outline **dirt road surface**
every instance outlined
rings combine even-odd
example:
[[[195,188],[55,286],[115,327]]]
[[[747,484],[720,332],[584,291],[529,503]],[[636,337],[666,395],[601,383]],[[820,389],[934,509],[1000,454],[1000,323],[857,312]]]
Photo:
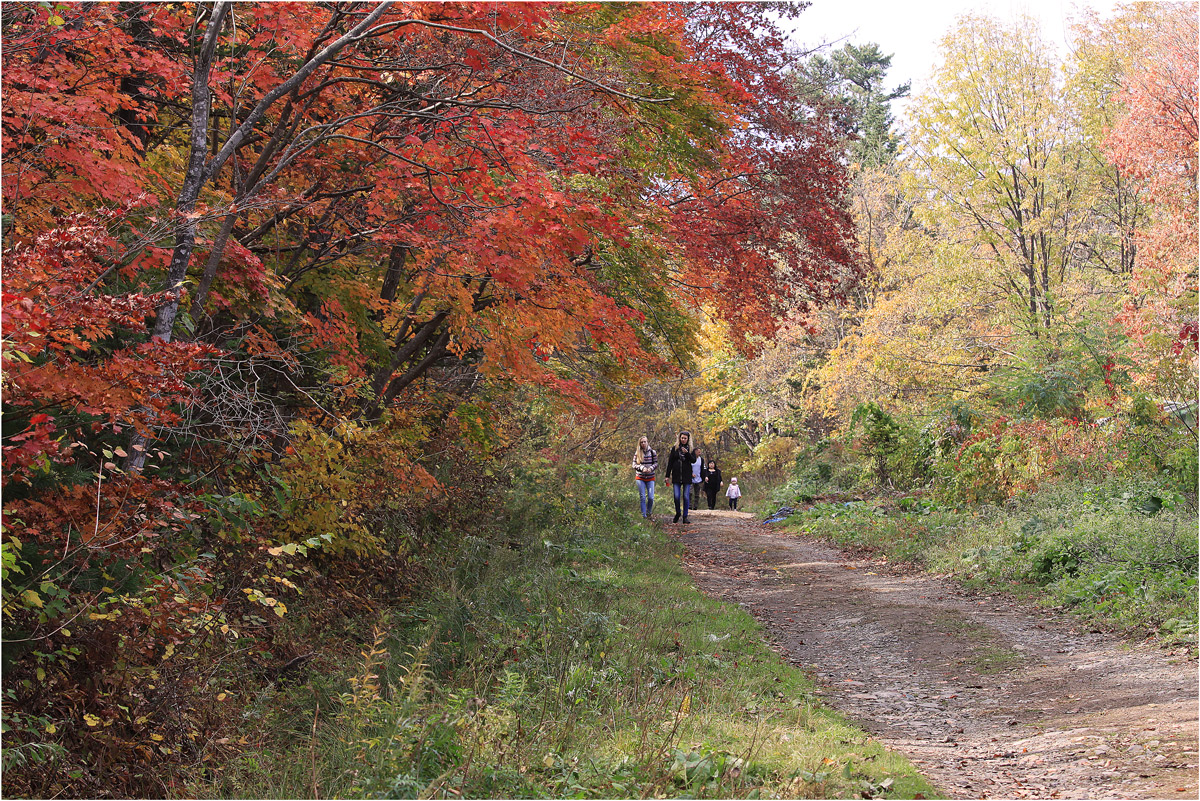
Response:
[[[848,555],[826,544],[772,531],[745,512],[696,511],[689,526],[666,527],[686,547],[685,564],[702,591],[745,607],[763,624],[775,647],[791,662],[809,672],[820,685],[826,703],[844,713],[891,748],[905,754],[951,798],[1197,798],[1197,665],[1188,658],[1151,647],[1128,645],[1066,614],[1020,605],[1001,595],[968,595],[937,575],[890,575],[885,564]]]

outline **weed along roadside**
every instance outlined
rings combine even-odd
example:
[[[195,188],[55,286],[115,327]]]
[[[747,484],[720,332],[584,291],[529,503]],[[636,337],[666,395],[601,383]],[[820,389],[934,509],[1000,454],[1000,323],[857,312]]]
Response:
[[[898,566],[879,549],[834,547],[796,529],[720,515],[682,532],[686,567],[706,594],[744,606],[762,623],[774,647],[792,663],[806,668],[818,683],[820,697],[906,757],[950,797],[1195,798],[1197,793],[1197,673],[1187,645],[1165,637],[1142,642],[1101,630],[1090,610],[1042,609],[1030,602],[1037,596],[968,589],[940,575]],[[862,518],[841,517],[842,532],[868,527]]]
[[[516,480],[493,519],[439,558],[441,567],[423,598],[382,615],[364,654],[265,696],[249,714],[261,716],[263,740],[238,758],[216,783],[193,788],[197,794],[233,797],[815,797],[940,797],[907,760],[817,701],[814,684],[770,649],[757,622],[739,607],[701,595],[683,568],[681,548],[657,526],[635,519],[636,501],[621,483],[578,474],[561,493],[545,489],[544,472],[530,470]]]
[[[1038,604],[1069,609],[1089,624],[1116,631],[1136,640],[1147,639],[1178,657],[1196,654],[1197,610],[1196,603],[1198,544],[1195,534],[1195,510],[1181,496],[1146,483],[1126,480],[1095,484],[1069,482],[996,505],[941,502],[926,496],[877,497],[868,501],[825,498],[802,504],[780,523],[782,530],[819,539],[887,560],[892,566],[922,568],[953,576],[968,589],[984,591],[1004,590]]]

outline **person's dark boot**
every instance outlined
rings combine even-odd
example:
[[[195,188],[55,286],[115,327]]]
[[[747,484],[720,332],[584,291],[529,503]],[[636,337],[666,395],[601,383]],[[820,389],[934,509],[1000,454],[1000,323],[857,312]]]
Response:
[[[680,513],[677,511],[673,519],[673,523],[678,523],[680,519]]]

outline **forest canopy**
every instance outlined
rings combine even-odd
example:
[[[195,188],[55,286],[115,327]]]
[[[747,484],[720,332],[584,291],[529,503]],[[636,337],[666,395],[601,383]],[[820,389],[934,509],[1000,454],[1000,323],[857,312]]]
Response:
[[[1032,24],[965,16],[942,42],[943,65],[900,128],[889,105],[911,89],[888,75],[890,56],[868,42],[814,55],[797,50],[783,30],[804,6],[790,3],[122,3],[3,5],[3,593],[5,772],[15,795],[163,794],[203,748],[234,750],[237,696],[216,684],[297,652],[314,630],[398,603],[427,573],[424,560],[468,539],[478,503],[513,464],[625,461],[641,433],[662,445],[687,426],[733,465],[781,480],[819,451],[845,453],[846,485],[938,489],[959,499],[1000,500],[1072,472],[1155,474],[1194,499],[1197,328],[1196,9],[1188,4],[1130,4],[1109,19],[1083,18],[1070,55],[1057,54]],[[308,603],[303,631],[288,615]]]

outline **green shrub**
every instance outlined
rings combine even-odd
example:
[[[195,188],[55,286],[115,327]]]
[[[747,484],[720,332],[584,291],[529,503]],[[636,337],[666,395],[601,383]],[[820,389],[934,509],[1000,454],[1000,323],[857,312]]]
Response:
[[[1064,481],[1033,494],[1023,494],[1000,505],[947,505],[936,496],[837,502],[820,501],[788,518],[786,530],[848,546],[874,550],[894,561],[906,561],[955,575],[970,585],[1018,592],[1050,605],[1066,606],[1089,618],[1134,633],[1156,633],[1167,642],[1195,646],[1197,618],[1197,573],[1200,560],[1194,513],[1186,496],[1151,482],[1116,479],[1098,485]]]
[[[961,530],[933,560],[940,569],[948,569],[979,582],[1024,587],[1049,603],[1068,606],[1085,615],[1127,630],[1158,632],[1171,641],[1194,642],[1194,624],[1197,619],[1196,580],[1199,557],[1193,514],[1182,497],[1147,482],[1116,480],[1100,484],[1065,483],[1007,504],[983,524]]]
[[[855,446],[858,451],[872,461],[879,485],[884,486],[891,483],[888,459],[902,447],[902,430],[894,417],[873,401],[859,404],[852,414],[848,431],[852,437],[856,431],[862,432],[855,440]]]
[[[1077,574],[1083,559],[1083,553],[1078,545],[1072,542],[1068,536],[1061,536],[1044,543],[1031,554],[1029,574],[1033,581],[1042,585],[1048,584],[1065,576],[1073,576]]]

